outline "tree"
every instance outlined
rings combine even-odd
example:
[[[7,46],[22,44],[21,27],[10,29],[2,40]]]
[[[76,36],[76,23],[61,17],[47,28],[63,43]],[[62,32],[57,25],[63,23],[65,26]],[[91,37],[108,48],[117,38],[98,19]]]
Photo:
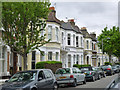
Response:
[[[102,40],[103,42],[103,52],[107,52],[109,56],[109,61],[111,64],[111,55],[113,55],[113,54],[117,56],[117,58],[120,54],[120,50],[119,46],[120,48],[119,44],[120,40],[119,42],[120,36],[119,28],[114,26],[113,25],[113,29],[112,27],[109,31],[107,27],[104,28],[104,30],[102,30],[102,34],[99,36],[98,37],[98,41],[99,41],[98,45],[102,50]],[[111,38],[109,40],[106,38]],[[118,52],[119,50],[119,54]],[[118,54],[115,54],[116,53]]]
[[[49,39],[47,42],[45,39],[46,34],[42,35],[39,34],[45,30],[46,24],[46,20],[48,16],[50,3],[48,2],[3,2],[2,5],[2,25],[3,23],[2,27],[4,28],[3,37],[4,42],[10,47],[12,52],[19,54],[22,56],[23,56],[24,62],[24,70],[28,69],[27,68],[27,54],[35,49],[41,50],[38,48],[49,42]]]

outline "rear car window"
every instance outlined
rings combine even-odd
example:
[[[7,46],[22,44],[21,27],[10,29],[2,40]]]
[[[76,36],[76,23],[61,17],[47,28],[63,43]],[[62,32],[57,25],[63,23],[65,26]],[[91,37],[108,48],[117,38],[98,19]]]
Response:
[[[61,68],[63,69],[58,69],[55,74],[70,74],[70,68]]]
[[[102,68],[104,69],[111,68],[111,66],[103,66]]]
[[[90,69],[86,68],[81,68],[81,70],[85,70],[88,71]]]

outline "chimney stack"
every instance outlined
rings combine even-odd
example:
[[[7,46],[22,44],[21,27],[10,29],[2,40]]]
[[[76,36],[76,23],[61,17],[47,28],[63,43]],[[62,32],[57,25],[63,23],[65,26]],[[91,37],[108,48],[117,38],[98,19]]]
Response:
[[[86,30],[86,27],[82,27],[81,30]]]
[[[74,19],[70,19],[67,21],[71,23],[71,25],[75,25]]]
[[[49,10],[51,10],[55,11],[55,7],[50,7]]]

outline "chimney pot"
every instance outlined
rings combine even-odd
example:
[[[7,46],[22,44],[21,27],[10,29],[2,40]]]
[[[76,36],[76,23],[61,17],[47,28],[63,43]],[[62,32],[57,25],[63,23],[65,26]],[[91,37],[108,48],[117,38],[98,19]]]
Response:
[[[69,19],[68,21],[70,22],[74,22],[74,19]]]
[[[49,10],[55,10],[55,7],[50,7]]]

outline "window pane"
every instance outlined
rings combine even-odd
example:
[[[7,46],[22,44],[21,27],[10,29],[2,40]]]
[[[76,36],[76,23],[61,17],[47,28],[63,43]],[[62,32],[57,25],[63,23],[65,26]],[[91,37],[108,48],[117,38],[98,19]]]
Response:
[[[58,52],[56,52],[56,60],[58,60]]]
[[[44,54],[44,51],[42,56],[42,52],[40,55],[40,61],[44,61],[45,52]]]
[[[68,45],[72,44],[71,43],[70,41],[71,37],[70,39],[70,34],[68,34]]]
[[[52,26],[48,26],[48,39],[52,39]]]
[[[58,42],[58,38],[59,32],[57,26],[56,28],[56,39]]]
[[[32,51],[32,60],[35,60],[35,51]]]
[[[48,52],[48,60],[52,60],[52,52]]]
[[[76,47],[78,47],[78,35],[76,38]]]

